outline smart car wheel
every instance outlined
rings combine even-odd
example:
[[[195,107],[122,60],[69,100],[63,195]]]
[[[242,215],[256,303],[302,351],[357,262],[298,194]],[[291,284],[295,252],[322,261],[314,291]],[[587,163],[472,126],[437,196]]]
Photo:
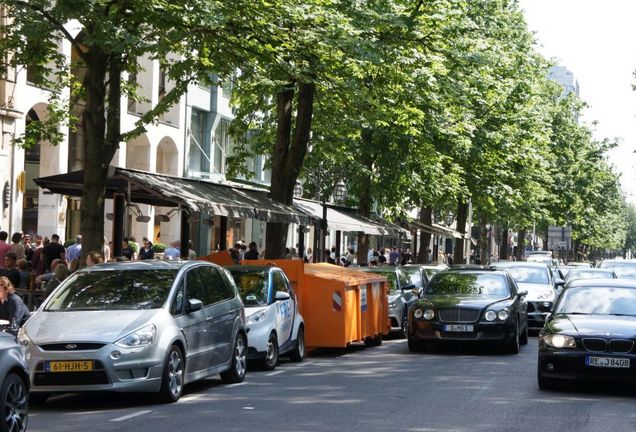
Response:
[[[243,381],[245,377],[247,361],[246,356],[246,337],[239,333],[236,338],[234,345],[234,347],[230,369],[220,374],[221,378],[224,383],[239,383]]]
[[[159,394],[162,401],[169,403],[176,402],[180,397],[183,391],[184,375],[184,360],[181,351],[177,346],[173,345],[168,354],[164,366],[162,385]]]
[[[262,363],[263,369],[267,370],[271,370],[275,369],[278,363],[279,355],[279,350],[278,343],[276,335],[272,333],[269,338],[267,345],[267,349],[265,357]]]
[[[9,373],[3,383],[0,393],[0,411],[2,414],[0,421],[0,431],[5,432],[22,432],[26,430],[28,418],[28,394],[26,385],[20,377],[14,373]]]
[[[301,325],[298,330],[297,340],[296,344],[296,348],[292,351],[291,351],[289,356],[292,362],[302,362],[305,356],[305,351],[304,330],[304,326]]]

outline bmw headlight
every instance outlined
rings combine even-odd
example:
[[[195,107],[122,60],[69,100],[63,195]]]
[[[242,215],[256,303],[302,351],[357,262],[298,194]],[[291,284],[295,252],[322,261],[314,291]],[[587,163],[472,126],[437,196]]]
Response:
[[[267,314],[267,309],[263,309],[254,313],[247,317],[246,322],[246,324],[254,324],[262,321],[266,318]]]
[[[538,299],[542,300],[546,299],[550,299],[554,297],[554,291],[552,290],[546,290],[538,295]]]
[[[428,309],[423,313],[423,317],[427,320],[432,320],[435,315],[434,311],[430,309]]]
[[[151,345],[154,341],[156,336],[156,329],[155,325],[151,324],[136,331],[124,337],[115,343],[117,345],[123,348],[132,348],[143,347]]]
[[[502,321],[504,321],[509,318],[509,314],[507,310],[501,310],[497,313],[497,317]]]
[[[24,328],[20,328],[17,335],[17,340],[20,345],[27,347],[32,343],[26,332]]]
[[[543,337],[543,341],[548,345],[552,347],[559,348],[576,348],[576,343],[574,338],[570,336],[559,334],[550,334],[552,335],[547,335]]]
[[[422,318],[423,314],[423,313],[422,309],[418,309],[420,308],[416,309],[415,309],[413,313],[414,318],[418,319]]]
[[[487,321],[493,321],[497,318],[497,314],[496,312],[492,310],[488,310],[484,315],[484,317],[486,320]]]

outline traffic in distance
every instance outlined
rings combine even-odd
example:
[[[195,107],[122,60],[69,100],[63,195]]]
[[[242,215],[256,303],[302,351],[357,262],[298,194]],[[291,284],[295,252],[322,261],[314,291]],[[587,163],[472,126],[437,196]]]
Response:
[[[286,274],[284,260],[278,263],[223,266],[204,261],[153,261],[99,264],[78,271],[59,285],[21,327],[15,320],[0,322],[1,383],[0,388],[1,430],[24,431],[27,425],[29,404],[43,404],[52,394],[112,391],[153,393],[160,402],[177,402],[186,384],[219,374],[224,383],[241,383],[249,370],[272,370],[278,366],[281,355],[300,363],[305,358],[307,329],[321,324],[304,319],[302,297],[299,279]],[[524,261],[497,262],[488,267],[473,265],[439,266],[406,265],[338,269],[343,279],[369,274],[386,281],[385,292],[377,297],[379,284],[375,282],[361,290],[355,304],[364,313],[373,301],[385,315],[386,333],[405,338],[409,351],[423,354],[438,344],[477,345],[484,349],[517,355],[535,334],[538,338],[537,386],[542,389],[557,389],[579,381],[636,382],[636,277],[636,260],[606,260],[593,268],[588,262],[557,266],[547,254]],[[334,313],[340,311],[336,303],[328,302]]]

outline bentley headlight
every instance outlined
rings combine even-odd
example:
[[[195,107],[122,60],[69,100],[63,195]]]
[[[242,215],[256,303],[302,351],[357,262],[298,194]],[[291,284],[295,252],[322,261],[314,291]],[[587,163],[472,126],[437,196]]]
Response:
[[[418,309],[420,308],[416,309],[415,309],[413,313],[414,318],[418,319],[422,318],[423,314],[423,313],[422,309]]]
[[[552,347],[559,348],[576,348],[576,343],[573,337],[560,334],[550,334],[552,335],[547,335],[543,337],[543,341],[548,345]]]
[[[123,348],[134,348],[143,347],[151,345],[154,341],[156,336],[156,327],[151,324],[136,331],[124,337],[115,343],[117,345]]]
[[[484,315],[484,317],[486,320],[487,321],[493,321],[497,318],[497,314],[496,312],[492,310],[488,310]]]
[[[509,315],[508,311],[504,310],[502,310],[497,313],[497,317],[502,321],[504,321],[509,318]]]
[[[432,320],[435,315],[434,311],[430,309],[428,309],[423,313],[423,317],[427,320]]]
[[[267,314],[267,309],[263,309],[254,313],[247,317],[246,322],[246,324],[254,324],[262,321],[266,318]]]

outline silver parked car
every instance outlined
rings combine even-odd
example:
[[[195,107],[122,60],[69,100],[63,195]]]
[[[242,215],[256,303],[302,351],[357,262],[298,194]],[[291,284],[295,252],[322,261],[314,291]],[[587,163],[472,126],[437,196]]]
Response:
[[[417,294],[412,291],[417,287],[405,272],[402,267],[396,266],[379,266],[377,267],[360,267],[355,269],[359,271],[371,272],[386,277],[388,281],[389,287],[388,303],[389,311],[389,317],[391,324],[391,331],[399,331],[406,337],[408,318],[407,314],[409,305],[418,298]]]
[[[554,278],[547,264],[535,262],[505,261],[493,263],[493,268],[508,271],[520,289],[526,291],[528,323],[530,329],[541,329],[544,325],[546,319],[551,312],[554,305],[557,299],[557,288],[562,286],[564,282],[561,278]]]
[[[223,382],[242,382],[246,371],[247,335],[244,323],[244,307],[231,275],[221,267],[203,261],[139,261],[140,262],[104,264],[86,268],[71,275],[53,292],[19,332],[19,342],[26,347],[30,370],[32,401],[42,402],[53,392],[111,391],[126,392],[158,392],[163,401],[174,402],[181,396],[184,384],[220,373]]]
[[[28,414],[29,382],[26,362],[23,350],[16,341],[17,327],[12,326],[8,321],[0,321],[0,431],[23,432],[27,430]]]

